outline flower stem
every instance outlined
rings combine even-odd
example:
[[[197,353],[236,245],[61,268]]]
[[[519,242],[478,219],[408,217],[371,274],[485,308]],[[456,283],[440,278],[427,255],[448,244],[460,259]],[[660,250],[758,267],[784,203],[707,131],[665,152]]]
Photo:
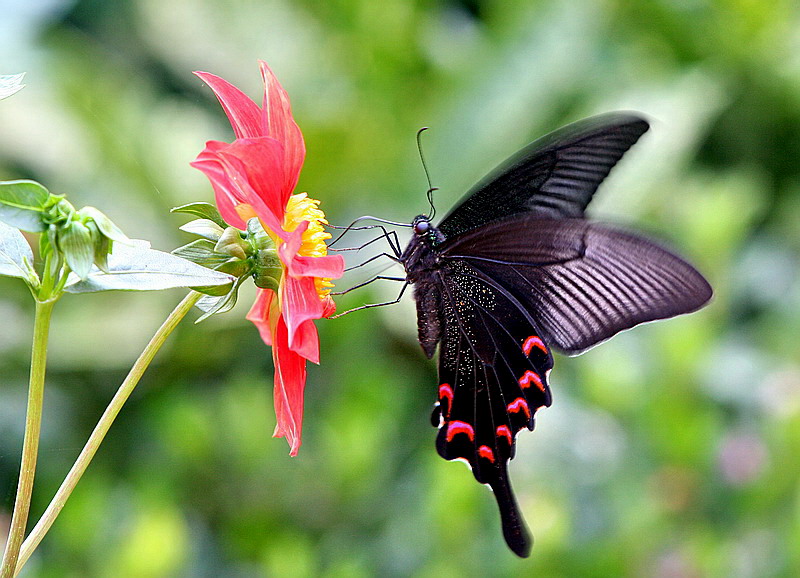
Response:
[[[10,578],[14,576],[27,523],[37,460],[44,394],[44,383],[46,363],[47,346],[51,315],[55,300],[36,301],[36,303],[26,421],[19,480],[8,540],[0,569],[1,578]]]
[[[74,464],[40,519],[22,545],[16,570],[18,573],[50,528],[88,466],[116,417],[158,351],[178,324],[200,298],[202,294],[192,291],[177,305],[151,339],[136,361],[104,412]],[[6,578],[5,573],[1,578]]]

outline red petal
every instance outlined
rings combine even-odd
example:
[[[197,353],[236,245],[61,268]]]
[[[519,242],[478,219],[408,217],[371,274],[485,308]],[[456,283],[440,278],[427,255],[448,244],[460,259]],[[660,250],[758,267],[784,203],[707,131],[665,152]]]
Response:
[[[317,364],[320,362],[320,347],[318,331],[312,320],[307,320],[298,326],[290,343],[291,350],[307,360]]]
[[[297,455],[301,442],[303,411],[303,400],[306,377],[306,360],[289,348],[287,328],[282,317],[278,317],[274,342],[272,350],[275,369],[274,392],[274,403],[277,421],[273,437],[286,437],[290,447],[290,455]]]
[[[324,307],[323,316],[325,318],[327,318],[334,314],[336,310],[336,305],[332,297],[328,294],[323,301],[323,309]]]
[[[262,112],[256,104],[246,94],[225,80],[213,74],[199,71],[193,73],[200,78],[213,90],[224,110],[231,124],[237,138],[247,138],[263,136],[267,136],[264,131],[262,123]]]
[[[242,192],[242,196],[253,208],[266,227],[280,236],[284,235],[282,227],[288,196],[283,194],[283,179],[280,168],[283,160],[283,150],[281,144],[268,137],[253,139],[238,139],[218,154],[228,165],[227,175]]]
[[[222,217],[229,225],[242,229],[246,228],[244,221],[236,210],[236,206],[244,203],[243,194],[228,176],[223,160],[219,158],[218,151],[230,145],[217,141],[209,141],[205,148],[190,165],[206,174],[214,190],[217,207]]]
[[[279,314],[275,292],[269,289],[258,289],[256,299],[245,318],[255,324],[264,343],[270,346],[273,344],[272,333]]]
[[[340,255],[329,255],[317,257],[296,256],[289,266],[289,274],[296,276],[308,276],[335,279],[343,276],[344,264],[344,258]]]
[[[295,258],[302,244],[302,236],[310,225],[310,221],[301,221],[293,231],[287,233],[284,239],[284,243],[278,247],[278,255],[285,266],[289,268],[292,262]]]
[[[303,344],[297,331],[306,321],[321,318],[324,312],[324,307],[317,293],[314,278],[310,277],[295,278],[290,276],[285,276],[281,288],[281,304],[282,314],[288,330],[288,343],[291,349],[310,359],[318,357],[318,351],[312,352],[302,348],[307,344]]]
[[[344,266],[344,259],[341,255],[314,257],[296,255],[302,244],[302,236],[311,224],[307,221],[302,221],[285,239],[284,243],[278,248],[278,253],[281,260],[287,268],[289,275],[296,277],[340,278],[343,274]]]
[[[283,144],[285,148],[284,168],[286,195],[291,194],[296,185],[305,156],[305,148],[302,134],[292,116],[289,97],[265,62],[259,61],[260,68],[264,85],[264,97],[262,111],[265,134],[274,138]]]

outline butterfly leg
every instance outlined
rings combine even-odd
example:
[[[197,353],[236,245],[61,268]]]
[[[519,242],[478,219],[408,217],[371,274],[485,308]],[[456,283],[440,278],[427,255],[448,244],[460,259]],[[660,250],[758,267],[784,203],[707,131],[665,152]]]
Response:
[[[392,252],[397,252],[394,250],[399,248],[396,233],[392,231],[384,231],[384,234],[378,236],[358,246],[341,248],[330,248],[331,251],[343,252],[354,251],[359,251],[372,244],[385,238],[389,243],[390,247],[392,248]]]
[[[401,280],[406,281],[400,291],[396,299],[389,301],[380,303],[368,304],[363,305],[346,311],[345,312],[328,317],[328,319],[334,319],[356,311],[371,308],[395,304],[400,301],[405,291],[409,284],[405,279]]]
[[[372,278],[364,282],[360,283],[342,291],[332,292],[331,291],[331,295],[343,295],[348,293],[354,290],[365,286],[375,281],[379,280],[402,281],[406,281],[406,277],[392,277],[380,275],[377,275]]]
[[[357,230],[378,228],[382,230],[382,234],[358,246],[341,248],[332,248],[332,245],[341,238],[344,233],[338,237],[335,241],[331,242],[328,246],[331,251],[343,252],[354,251],[359,251],[372,244],[385,238],[392,252],[398,258],[401,254],[399,240],[396,231],[387,231],[383,226],[375,225],[374,226],[362,227],[357,228]]]
[[[399,262],[399,258],[384,252],[369,258],[363,262],[353,266],[344,269],[345,272],[360,268],[378,259],[383,257],[387,257],[395,262]]]
[[[376,228],[380,228],[383,234],[378,238],[386,238],[391,246],[393,252],[399,257],[401,253],[399,242],[396,233],[392,232],[394,244],[389,236],[391,232],[387,232],[386,228],[380,225],[371,225],[360,227],[354,227],[355,224],[363,220],[371,220],[390,225],[410,228],[412,224],[406,223],[401,223],[378,218],[370,216],[363,216],[354,220],[351,224],[346,227],[342,227],[328,224],[329,228],[340,230],[343,229],[343,232],[327,246],[332,247],[351,230],[367,230]]]

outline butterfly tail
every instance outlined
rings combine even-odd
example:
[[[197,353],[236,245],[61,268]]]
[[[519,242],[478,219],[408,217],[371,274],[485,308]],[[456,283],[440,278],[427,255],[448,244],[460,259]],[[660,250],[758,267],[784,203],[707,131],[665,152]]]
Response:
[[[503,534],[506,542],[510,549],[520,557],[527,558],[530,554],[532,543],[532,538],[522,517],[508,479],[507,472],[503,471],[490,485],[497,501],[500,512]]]

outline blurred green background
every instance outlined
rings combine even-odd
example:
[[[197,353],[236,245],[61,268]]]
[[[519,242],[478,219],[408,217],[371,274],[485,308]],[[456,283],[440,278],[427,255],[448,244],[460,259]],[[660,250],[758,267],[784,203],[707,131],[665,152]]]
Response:
[[[0,75],[27,71],[26,89],[0,104],[0,179],[34,178],[78,205],[95,205],[129,233],[167,251],[189,240],[176,228],[187,219],[167,213],[172,206],[213,197],[205,177],[188,165],[208,139],[231,140],[231,130],[210,90],[190,73],[199,69],[219,74],[260,100],[257,59],[267,60],[289,93],[309,150],[299,189],[320,198],[331,222],[342,224],[363,213],[405,221],[428,209],[414,135],[419,126],[431,126],[423,141],[441,215],[481,176],[525,143],[567,122],[604,111],[629,108],[650,116],[653,127],[603,186],[591,208],[592,216],[646,230],[691,258],[717,291],[712,305],[697,314],[628,331],[578,358],[557,357],[551,380],[555,404],[539,413],[536,432],[521,434],[511,470],[514,486],[536,541],[530,560],[516,559],[503,544],[494,500],[463,466],[438,458],[429,417],[436,386],[435,368],[416,344],[413,301],[320,323],[323,364],[309,368],[304,444],[297,459],[272,434],[271,356],[244,316],[254,291],[247,289],[235,311],[195,326],[186,321],[147,373],[80,485],[22,576],[238,576],[566,576],[800,576],[800,9],[795,1],[708,0],[318,1],[0,0]],[[32,517],[40,515],[133,360],[182,292],[68,296],[57,306],[52,333],[43,437]],[[33,303],[20,282],[0,279],[0,528],[6,528],[13,503],[23,428]],[[360,290],[340,300],[340,309],[394,296],[397,284]],[[381,269],[377,265],[347,276],[345,287]]]

